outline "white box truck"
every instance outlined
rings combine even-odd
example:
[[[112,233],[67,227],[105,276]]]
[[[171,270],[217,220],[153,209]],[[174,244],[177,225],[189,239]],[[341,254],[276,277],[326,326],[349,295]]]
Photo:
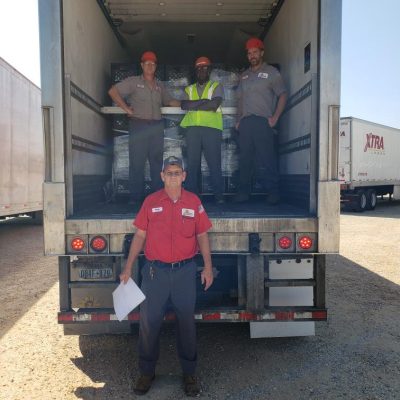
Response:
[[[42,95],[46,156],[44,199],[45,254],[59,256],[60,304],[58,319],[67,334],[126,331],[139,320],[139,310],[135,310],[121,323],[116,321],[111,294],[118,284],[118,277],[124,262],[124,251],[133,233],[132,223],[138,211],[123,202],[105,202],[103,187],[113,176],[113,137],[118,130],[113,129],[107,106],[112,106],[107,92],[111,84],[110,65],[124,62],[137,63],[143,51],[154,50],[159,58],[158,71],[193,65],[196,56],[207,55],[217,65],[237,69],[247,66],[244,45],[249,36],[259,36],[265,43],[266,62],[278,64],[288,89],[289,99],[279,127],[278,144],[282,203],[270,207],[262,198],[243,205],[234,204],[228,200],[222,208],[205,201],[205,207],[213,225],[210,237],[216,280],[206,293],[199,286],[196,316],[197,322],[250,323],[251,337],[308,335],[314,333],[315,322],[327,320],[325,297],[325,263],[327,253],[338,253],[340,206],[337,173],[340,85],[341,1],[319,0],[269,0],[222,2],[193,0],[161,2],[53,0],[39,0]],[[144,260],[138,259],[133,278],[140,283],[140,269]],[[100,250],[92,245],[99,237],[106,245]],[[165,116],[172,110],[163,109]]]
[[[44,153],[40,89],[3,59],[0,57],[0,122],[1,132],[0,160],[1,165],[0,172],[0,219],[21,215],[30,215],[39,222],[42,220],[43,201],[42,187],[44,179]]]
[[[341,185],[341,202],[345,206],[359,212],[375,209],[377,202],[377,196],[389,195],[390,199],[400,199],[400,159],[399,155],[400,141],[400,130],[390,127],[352,117],[340,118],[339,143],[340,148],[339,153],[338,175]]]

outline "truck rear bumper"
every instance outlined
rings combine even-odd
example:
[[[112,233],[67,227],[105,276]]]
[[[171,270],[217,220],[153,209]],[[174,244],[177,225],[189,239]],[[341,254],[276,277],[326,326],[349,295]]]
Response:
[[[327,309],[309,309],[284,310],[280,309],[272,310],[266,310],[262,312],[250,312],[243,310],[232,310],[222,311],[218,310],[196,311],[195,316],[196,322],[252,322],[295,321],[327,321]],[[118,324],[118,320],[113,311],[82,311],[72,312],[58,312],[58,323],[63,324],[101,323],[109,323],[114,321]],[[132,323],[138,323],[140,319],[140,312],[132,312],[123,320]],[[165,316],[165,321],[175,321],[175,314],[170,313]]]

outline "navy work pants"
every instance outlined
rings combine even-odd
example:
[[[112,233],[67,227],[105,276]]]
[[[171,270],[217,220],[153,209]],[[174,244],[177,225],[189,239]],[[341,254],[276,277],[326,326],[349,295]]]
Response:
[[[187,177],[185,183],[185,189],[194,193],[199,194],[198,178],[201,166],[201,155],[203,151],[210,172],[211,182],[213,189],[215,195],[222,195],[224,186],[221,168],[221,155],[222,131],[214,128],[197,126],[193,126],[186,129],[187,161]]]
[[[239,148],[240,152],[239,159],[239,193],[251,194],[251,182],[253,174],[256,173],[264,188],[269,192],[275,192],[279,190],[279,178],[276,153],[274,146],[274,130],[270,127],[267,119],[259,116],[249,116],[241,119],[239,127]]]
[[[160,174],[162,168],[164,144],[164,124],[162,120],[158,121],[150,121],[131,118],[130,121],[129,146],[129,182],[132,200],[142,201],[144,194],[144,170],[146,159],[148,159],[150,165],[151,191],[154,192],[162,188],[163,186]]]
[[[177,318],[177,350],[183,374],[194,375],[197,362],[197,354],[196,331],[194,316],[196,297],[196,274],[197,266],[193,261],[177,268],[159,267],[147,261],[142,270],[142,283],[141,288],[146,297],[140,308],[140,322],[138,347],[139,357],[139,369],[142,374],[153,375],[159,355],[159,336],[168,301],[170,300]]]

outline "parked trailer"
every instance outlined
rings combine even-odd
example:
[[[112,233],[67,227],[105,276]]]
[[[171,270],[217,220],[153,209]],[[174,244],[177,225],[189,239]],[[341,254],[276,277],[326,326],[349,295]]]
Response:
[[[351,117],[340,118],[339,142],[340,146],[338,172],[339,179],[341,183],[341,203],[349,208],[359,212],[375,209],[377,202],[377,196],[389,195],[390,199],[400,199],[400,158],[398,152],[400,145],[400,130],[360,119]]]
[[[44,190],[45,253],[59,256],[60,306],[58,318],[66,333],[126,332],[139,318],[139,310],[135,310],[121,323],[116,321],[111,294],[118,284],[118,278],[133,229],[132,222],[137,212],[125,203],[105,203],[103,189],[113,177],[113,144],[116,130],[112,129],[109,112],[110,65],[125,62],[136,63],[143,51],[151,49],[157,53],[159,61],[158,71],[192,65],[197,55],[208,55],[217,66],[243,67],[247,65],[244,48],[248,35],[256,35],[265,41],[267,62],[278,64],[289,93],[288,103],[280,122],[278,138],[282,201],[278,206],[269,206],[262,198],[245,205],[232,204],[229,200],[220,208],[205,199],[205,207],[213,224],[210,239],[216,278],[211,288],[205,293],[198,280],[197,322],[249,322],[251,337],[313,335],[316,321],[326,320],[325,287],[325,258],[327,253],[337,253],[339,246],[339,188],[337,176],[340,80],[341,2],[324,0],[258,0],[250,6],[246,1],[225,2],[217,12],[203,12],[215,8],[215,2],[188,0],[184,5],[175,0],[166,3],[168,10],[161,14],[159,4],[112,1],[39,0],[43,118],[46,143],[46,168]],[[140,283],[140,269],[144,261],[141,257],[134,269],[134,279]],[[100,250],[93,246],[94,239],[100,236],[106,245]],[[164,117],[175,110],[163,109]]]
[[[41,94],[40,89],[3,59],[0,57],[0,107],[1,135],[0,158],[1,162],[0,177],[0,219],[21,215],[30,215],[40,221],[42,216],[43,204],[42,188],[44,175],[44,157],[43,134],[41,114]]]

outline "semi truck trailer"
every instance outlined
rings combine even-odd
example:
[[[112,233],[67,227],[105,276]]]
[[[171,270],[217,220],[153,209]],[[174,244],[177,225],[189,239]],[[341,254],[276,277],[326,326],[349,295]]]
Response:
[[[44,154],[40,88],[34,84],[4,60],[0,57],[0,83],[1,87],[0,100],[1,142],[0,151],[1,168],[0,173],[0,219],[23,215],[28,215],[40,222],[42,218],[43,202],[42,188],[44,176]]]
[[[375,209],[378,196],[389,195],[389,199],[400,199],[400,159],[398,155],[398,151],[400,144],[400,130],[379,124],[352,117],[340,118],[339,144],[340,143],[338,171],[341,193],[341,202],[344,207],[359,212]]]
[[[42,103],[46,157],[44,192],[44,222],[45,254],[59,257],[60,305],[58,319],[67,334],[85,334],[111,332],[127,332],[139,319],[140,309],[133,310],[123,322],[116,321],[111,294],[119,283],[119,276],[134,229],[132,223],[138,210],[107,195],[107,188],[114,187],[116,135],[124,134],[123,129],[116,129],[115,120],[121,112],[111,104],[107,91],[115,80],[111,72],[116,64],[131,65],[139,75],[138,61],[145,50],[157,52],[159,78],[168,81],[171,77],[168,71],[179,71],[192,66],[197,56],[207,55],[215,66],[226,71],[239,71],[247,67],[245,43],[250,36],[257,36],[265,42],[265,61],[278,66],[288,89],[288,101],[277,131],[277,148],[279,160],[281,203],[271,207],[256,189],[250,203],[234,204],[229,198],[230,192],[227,187],[226,204],[218,207],[203,194],[204,206],[213,224],[209,234],[213,260],[215,282],[207,292],[202,291],[199,277],[195,318],[197,322],[249,323],[251,337],[311,335],[315,333],[315,322],[327,320],[325,292],[326,255],[339,252],[339,234],[340,192],[337,176],[340,82],[341,2],[325,0],[268,0],[224,2],[188,0],[184,3],[174,0],[166,2],[39,0]],[[179,114],[179,109],[162,108],[168,130],[169,116]],[[223,106],[224,117],[235,117],[234,103]],[[134,268],[133,277],[140,285],[141,256]],[[173,314],[166,314],[166,320],[173,319]]]

